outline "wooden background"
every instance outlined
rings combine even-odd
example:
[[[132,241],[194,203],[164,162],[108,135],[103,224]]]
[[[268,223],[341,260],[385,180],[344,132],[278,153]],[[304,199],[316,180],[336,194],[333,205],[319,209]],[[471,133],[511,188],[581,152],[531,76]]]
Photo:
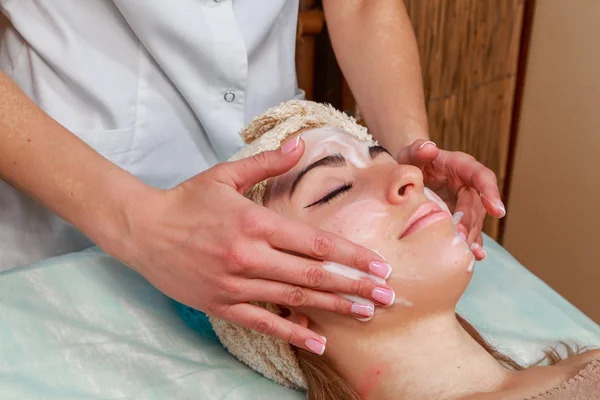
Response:
[[[516,84],[524,5],[525,0],[404,0],[417,37],[423,71],[424,87],[431,139],[444,149],[464,151],[471,154],[496,173],[501,193],[505,188],[505,179],[507,175],[515,88]],[[307,91],[307,98],[327,102],[359,117],[359,111],[338,67],[330,45],[325,26],[319,26],[313,22],[322,18],[319,2],[314,0],[302,0],[299,26],[298,73],[300,86]],[[483,230],[494,239],[499,238],[499,221],[488,217]],[[313,29],[309,33],[305,28],[310,17]]]

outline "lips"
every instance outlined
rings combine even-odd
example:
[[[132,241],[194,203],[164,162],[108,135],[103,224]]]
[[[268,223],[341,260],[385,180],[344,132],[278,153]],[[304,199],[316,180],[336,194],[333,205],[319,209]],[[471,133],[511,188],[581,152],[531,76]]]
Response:
[[[426,202],[419,206],[409,219],[403,231],[399,237],[401,239],[435,222],[452,217],[447,212],[443,210],[434,202]]]

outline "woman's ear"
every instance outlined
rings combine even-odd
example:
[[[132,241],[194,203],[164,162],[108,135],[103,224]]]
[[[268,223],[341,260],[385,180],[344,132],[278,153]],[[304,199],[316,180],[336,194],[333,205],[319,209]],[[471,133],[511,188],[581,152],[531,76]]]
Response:
[[[281,316],[289,321],[302,326],[306,328],[308,327],[308,321],[309,323],[308,317],[304,314],[295,310],[286,308],[282,308],[282,311]]]

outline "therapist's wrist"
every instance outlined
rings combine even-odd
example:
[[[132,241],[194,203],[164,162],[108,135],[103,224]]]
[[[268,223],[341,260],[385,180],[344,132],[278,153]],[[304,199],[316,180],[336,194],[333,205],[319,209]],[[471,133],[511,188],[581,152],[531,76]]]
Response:
[[[123,262],[131,258],[135,246],[133,238],[133,228],[136,224],[136,220],[151,212],[146,206],[148,199],[155,197],[161,190],[146,184],[126,171],[116,168],[106,173],[98,186],[99,195],[103,197],[102,208],[100,213],[87,214],[83,217],[93,217],[82,223],[82,229],[101,249]]]
[[[389,124],[385,126],[373,126],[367,121],[369,127],[369,131],[373,134],[374,138],[392,154],[397,154],[404,148],[409,146],[416,141],[422,139],[427,141],[430,140],[427,124],[426,122],[420,122],[412,120],[405,120],[401,123]]]
[[[417,140],[423,139],[424,140],[430,140],[427,122],[410,120],[405,123],[401,129],[399,134],[400,138],[400,148],[405,148],[403,147],[409,146]]]

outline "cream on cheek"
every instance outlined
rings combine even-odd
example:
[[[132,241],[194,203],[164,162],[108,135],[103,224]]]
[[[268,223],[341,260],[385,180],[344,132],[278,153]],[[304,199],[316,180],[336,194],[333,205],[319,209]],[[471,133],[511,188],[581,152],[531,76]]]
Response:
[[[467,268],[467,272],[469,273],[473,272],[475,261],[474,256],[466,241],[458,235],[458,233],[456,230],[456,226],[460,221],[463,216],[463,212],[458,212],[453,215],[453,221],[457,235],[452,239],[451,246],[463,246],[466,252],[471,254],[471,260]],[[443,200],[436,194],[431,190],[427,188],[424,188],[424,194],[427,199],[434,202],[441,208],[445,211],[451,214],[450,210]]]

